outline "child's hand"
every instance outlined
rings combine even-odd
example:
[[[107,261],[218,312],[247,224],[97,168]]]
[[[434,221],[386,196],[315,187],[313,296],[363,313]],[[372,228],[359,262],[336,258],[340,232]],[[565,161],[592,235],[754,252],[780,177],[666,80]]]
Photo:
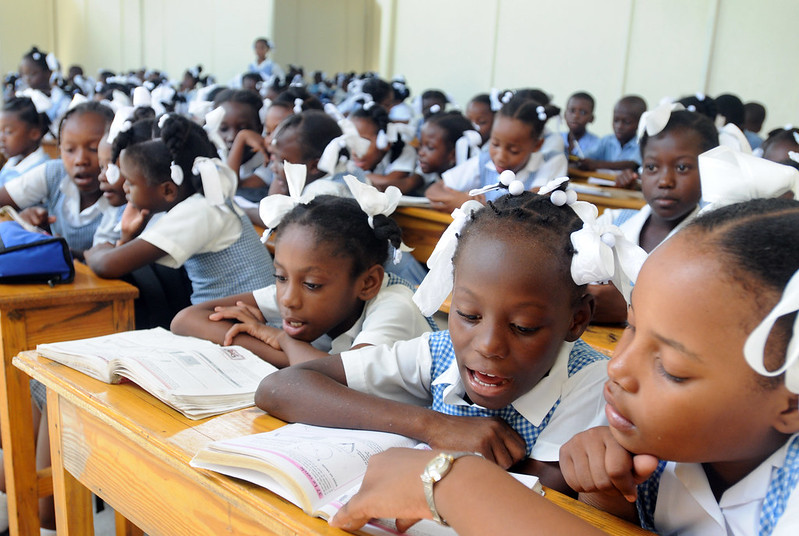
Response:
[[[275,174],[268,190],[268,195],[273,195],[277,194],[284,195],[289,195],[288,186],[285,177],[281,177]]]
[[[141,210],[137,208],[131,203],[127,203],[123,212],[120,223],[121,227],[121,235],[117,245],[122,245],[136,238],[144,229],[151,216],[150,210],[145,209]]]
[[[616,176],[615,183],[615,187],[629,189],[640,189],[639,177],[640,177],[637,171],[632,169],[624,169]]]
[[[582,170],[587,171],[592,171],[597,169],[597,165],[594,159],[582,158],[577,163],[577,167]]]
[[[434,183],[426,190],[425,195],[431,202],[431,208],[446,212],[451,212],[460,207],[467,200],[476,198],[469,196],[468,193],[452,189],[446,186],[442,180]]]
[[[419,519],[432,517],[427,505],[419,477],[422,473],[427,462],[431,460],[434,454],[427,450],[393,448],[370,457],[368,468],[359,491],[330,521],[330,525],[352,531],[361,527],[374,517],[397,518],[397,527],[400,532],[404,532]]]
[[[242,129],[244,130],[239,131],[234,140],[234,146],[237,144],[241,144],[253,151],[255,153],[259,153],[263,154],[266,162],[269,162],[269,153],[264,138],[258,133],[252,130]]]
[[[283,331],[265,324],[265,318],[257,307],[238,301],[235,306],[215,306],[215,312],[209,315],[209,320],[215,321],[226,320],[237,320],[226,333],[222,345],[232,345],[235,337],[241,333],[246,333],[268,344],[276,349],[280,350],[279,336]]]
[[[55,222],[57,219],[53,216],[49,216],[48,209],[41,207],[30,207],[19,212],[19,215],[22,220],[42,229],[49,230],[49,225]]]
[[[576,435],[560,449],[560,467],[563,475],[570,487],[580,493],[594,493],[598,492],[622,495],[629,502],[635,502],[637,495],[637,485],[645,481],[657,467],[659,459],[649,455],[633,455],[622,447],[613,437],[608,427],[596,427]]]
[[[442,414],[438,414],[435,424],[430,430],[429,435],[425,440],[431,447],[439,449],[478,452],[487,459],[494,462],[505,469],[524,459],[526,455],[526,444],[523,438],[503,420],[498,418],[454,416]]]

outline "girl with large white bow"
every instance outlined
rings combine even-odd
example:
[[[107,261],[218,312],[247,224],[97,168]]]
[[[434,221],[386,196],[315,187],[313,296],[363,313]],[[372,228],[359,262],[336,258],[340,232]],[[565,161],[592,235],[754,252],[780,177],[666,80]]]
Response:
[[[177,333],[202,337],[221,344],[237,344],[248,348],[272,364],[281,367],[363,346],[386,344],[418,336],[434,327],[418,310],[412,302],[412,287],[406,282],[385,272],[383,265],[387,259],[390,245],[396,249],[401,248],[399,227],[389,217],[401,196],[395,187],[383,193],[351,177],[346,178],[355,199],[331,196],[310,197],[301,195],[306,176],[306,166],[284,163],[290,195],[272,195],[262,201],[261,208],[268,235],[274,231],[276,283],[268,287],[193,306],[181,312],[172,323],[172,329]]]
[[[699,212],[702,193],[700,178],[699,155],[718,145],[718,136],[714,125],[709,119],[700,114],[683,110],[681,105],[667,102],[642,115],[638,130],[643,161],[641,176],[641,186],[647,205],[637,211],[630,209],[607,209],[596,222],[601,226],[612,224],[618,226],[629,241],[649,252],[690,222]],[[591,291],[597,298],[596,322],[624,322],[627,314],[626,304],[613,286],[601,285],[591,285]]]
[[[119,277],[140,267],[155,262],[174,268],[185,267],[192,284],[191,302],[195,303],[265,286],[273,281],[273,267],[267,251],[260,242],[249,219],[231,201],[237,182],[235,174],[217,158],[215,149],[200,126],[181,116],[168,115],[161,122],[161,138],[132,145],[122,152],[119,161],[129,202],[142,212],[166,213],[145,230],[143,218],[138,227],[122,230],[122,239],[115,245],[107,243],[96,246],[86,254],[87,263],[100,277]]]
[[[389,346],[366,348],[291,368],[263,381],[256,395],[256,404],[273,415],[292,421],[399,433],[426,442],[435,448],[478,452],[506,468],[524,460],[524,469],[540,476],[545,485],[564,488],[557,467],[558,448],[576,432],[604,421],[600,392],[606,377],[605,358],[578,339],[590,321],[594,301],[586,290],[584,277],[597,277],[594,266],[601,261],[602,246],[611,252],[607,269],[621,271],[612,249],[600,241],[576,251],[571,238],[575,231],[591,235],[591,229],[584,230],[578,212],[593,206],[573,204],[577,195],[559,189],[546,197],[524,191],[523,183],[511,178],[507,190],[512,192],[486,207],[472,200],[453,213],[454,223],[446,230],[428,263],[430,272],[414,298],[423,314],[433,314],[452,291],[449,329]]]
[[[355,126],[360,137],[369,141],[368,149],[361,155],[353,155],[352,163],[365,174],[366,180],[382,191],[392,185],[400,189],[402,193],[409,193],[418,187],[421,181],[418,176],[413,175],[416,165],[416,152],[410,143],[414,136],[414,127],[404,123],[389,122],[388,114],[384,108],[368,100],[363,106],[352,113],[349,118]]]

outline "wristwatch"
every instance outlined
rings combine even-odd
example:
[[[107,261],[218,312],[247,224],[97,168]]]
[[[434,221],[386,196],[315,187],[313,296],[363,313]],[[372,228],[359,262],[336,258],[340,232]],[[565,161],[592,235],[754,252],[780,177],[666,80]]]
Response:
[[[423,483],[425,498],[434,520],[442,525],[447,526],[446,522],[440,515],[436,509],[433,492],[434,484],[443,479],[449,472],[455,460],[461,457],[469,455],[480,455],[473,452],[441,452],[429,461],[420,477]]]

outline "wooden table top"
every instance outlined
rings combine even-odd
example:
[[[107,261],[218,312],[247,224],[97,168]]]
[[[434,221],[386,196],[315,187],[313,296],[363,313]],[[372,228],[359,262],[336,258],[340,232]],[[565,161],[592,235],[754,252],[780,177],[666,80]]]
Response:
[[[301,510],[259,486],[208,471],[192,469],[188,464],[195,452],[213,441],[273,430],[285,424],[256,408],[248,408],[198,421],[192,421],[159,401],[134,384],[107,385],[81,373],[40,356],[35,352],[23,352],[14,358],[14,364],[23,371],[41,381],[50,389],[116,428],[126,440],[142,444],[155,456],[169,459],[195,474],[199,486],[212,486],[220,493],[228,493],[238,506],[244,505],[284,527],[284,533],[337,535],[345,532],[330,527],[322,520],[301,514]],[[635,526],[548,489],[547,496],[550,500],[612,534],[650,534]]]

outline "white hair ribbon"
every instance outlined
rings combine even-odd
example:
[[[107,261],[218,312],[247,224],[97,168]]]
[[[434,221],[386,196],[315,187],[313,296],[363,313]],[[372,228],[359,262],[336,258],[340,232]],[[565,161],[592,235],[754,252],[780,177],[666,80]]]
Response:
[[[394,143],[401,139],[406,143],[412,140],[415,136],[416,132],[414,126],[409,124],[394,122],[389,122],[386,129],[387,142]]]
[[[796,143],[799,144],[799,132],[793,132],[793,137]]]
[[[151,103],[150,105],[154,110],[157,117],[167,112],[166,105],[172,101],[176,93],[175,89],[165,84],[158,85],[151,92]]]
[[[380,214],[388,217],[394,212],[402,196],[402,192],[396,186],[389,186],[383,193],[373,186],[367,184],[360,181],[353,175],[345,175],[344,179],[353,196],[363,211],[367,214],[369,226],[374,230],[374,217]],[[408,251],[412,250],[403,244],[401,244],[400,248],[396,249],[393,260],[394,264],[398,264],[401,259],[403,251]]]
[[[163,114],[159,119],[157,124],[159,129],[163,129],[165,125],[167,120],[170,118],[170,114]]]
[[[216,206],[225,206],[226,199],[232,196],[238,184],[238,178],[232,170],[218,158],[197,157],[194,161],[192,168],[192,173],[201,177],[203,190],[203,194],[209,204]]]
[[[789,151],[788,154],[789,159],[795,163],[799,163],[799,152],[791,151]]]
[[[457,245],[458,235],[470,216],[475,212],[483,208],[482,204],[474,200],[468,200],[459,208],[452,212],[453,221],[447,228],[440,238],[426,264],[430,270],[414,294],[413,300],[419,308],[423,315],[430,316],[436,312],[453,289],[453,268],[452,261]]]
[[[133,107],[119,107],[116,111],[108,132],[107,138],[107,142],[112,145],[120,132],[126,131],[124,124],[125,125],[129,125],[129,119],[133,111]]]
[[[119,108],[125,106],[132,106],[132,102],[130,98],[123,92],[115,88],[112,92],[111,106],[115,111]]]
[[[376,147],[381,150],[387,149],[389,145],[388,137],[385,131],[381,129],[378,133],[376,140]]]
[[[289,195],[275,194],[265,197],[261,200],[259,208],[259,215],[266,228],[262,236],[261,241],[266,243],[273,229],[277,227],[286,215],[295,207],[301,203],[301,195],[305,185],[307,170],[305,164],[294,164],[283,161],[284,171],[289,193]]]
[[[51,52],[45,56],[46,63],[50,71],[59,71],[60,67],[59,63],[55,55]]]
[[[206,132],[211,142],[213,143],[221,157],[225,157],[227,153],[227,146],[225,142],[221,137],[219,132],[219,128],[225,116],[225,111],[223,107],[219,106],[205,115],[205,124],[203,128]]]
[[[455,147],[456,165],[460,165],[478,152],[482,142],[481,134],[475,130],[467,130],[455,141]]]
[[[294,101],[293,112],[294,114],[298,114],[302,112],[303,108],[302,107],[304,103],[303,99],[299,98],[295,98]]]
[[[105,175],[107,180],[109,184],[116,186],[122,177],[119,167],[115,164],[109,163],[106,169]]]
[[[511,195],[520,195],[525,190],[524,185],[520,180],[516,179],[515,173],[510,170],[504,170],[499,176],[499,180],[496,184],[484,186],[485,187],[470,190],[468,193],[469,196],[478,196],[490,191],[506,188]]]
[[[338,164],[341,150],[346,147],[352,155],[361,156],[365,154],[369,149],[371,142],[359,135],[357,129],[352,121],[342,116],[342,119],[337,122],[342,131],[342,135],[331,140],[324,150],[317,164],[317,168],[331,175],[336,173],[336,168]]]
[[[637,131],[637,137],[640,139],[645,133],[650,137],[658,134],[664,129],[668,122],[672,112],[685,109],[682,104],[669,102],[662,103],[655,108],[645,112],[641,116]]]
[[[339,122],[345,119],[344,115],[341,112],[335,104],[329,102],[324,105],[324,111],[331,117],[338,122]]]
[[[70,110],[83,103],[88,102],[89,99],[86,96],[79,93],[75,93],[68,106],[67,110]]]
[[[698,156],[699,173],[703,200],[711,204],[702,210],[706,211],[726,205],[758,198],[768,198],[777,197],[791,191],[796,195],[799,191],[799,170],[791,166],[783,165],[737,151],[725,146],[719,146]]]
[[[15,94],[19,97],[26,97],[30,99],[36,109],[37,113],[44,113],[52,107],[52,102],[50,98],[40,90],[28,88]]]
[[[266,118],[268,111],[272,104],[272,100],[268,98],[264,98],[262,104],[261,108],[259,110],[259,118],[263,126],[266,122]]]
[[[133,89],[132,103],[134,108],[145,107],[150,107],[152,103],[152,97],[150,91],[146,88],[142,86],[139,86]]]
[[[172,181],[178,186],[182,185],[184,178],[184,174],[182,168],[173,161],[170,164],[170,177]]]
[[[500,100],[499,89],[495,88],[492,88],[489,95],[490,107],[493,112],[499,111],[503,107],[503,102]]]
[[[205,117],[208,113],[212,111],[213,107],[213,102],[204,100],[193,100],[188,103],[188,114],[195,117]]]
[[[747,362],[754,371],[763,376],[772,377],[785,373],[785,384],[787,389],[793,393],[799,394],[799,337],[795,334],[799,333],[799,316],[794,320],[792,336],[788,345],[784,361],[781,367],[771,371],[765,368],[765,346],[775,323],[782,316],[799,311],[799,272],[795,272],[788,282],[779,301],[772,310],[754,330],[749,335],[744,345],[744,356]]]
[[[598,225],[596,221],[598,213],[597,207],[586,202],[581,208],[590,208],[590,213],[580,210],[578,214],[584,222],[583,228],[571,234],[571,242],[576,251],[571,264],[571,274],[574,282],[578,285],[611,280],[629,304],[632,287],[647,255],[643,249],[629,241],[616,225]]]

